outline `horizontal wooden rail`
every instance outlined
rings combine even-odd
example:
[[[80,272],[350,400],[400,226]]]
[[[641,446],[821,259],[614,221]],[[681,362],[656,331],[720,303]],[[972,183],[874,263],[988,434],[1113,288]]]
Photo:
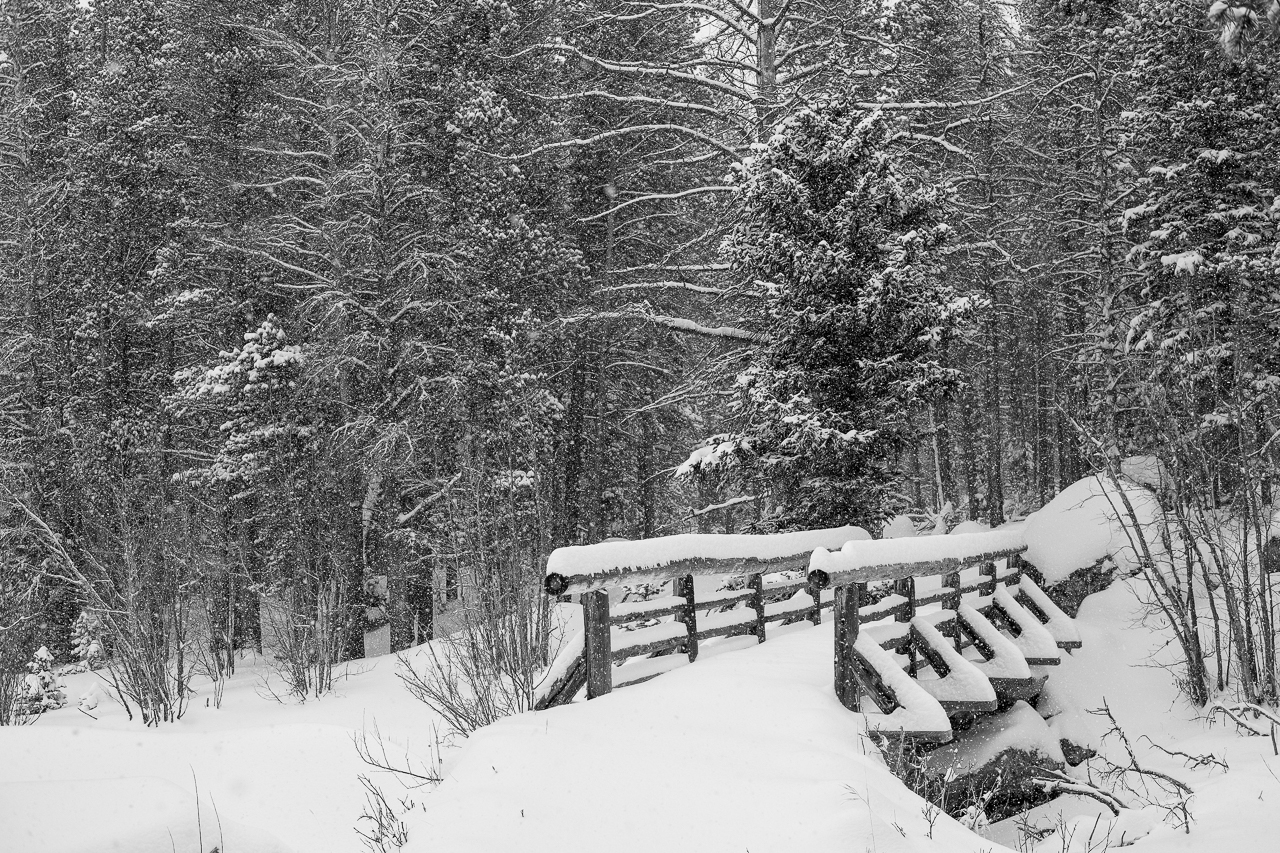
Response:
[[[870,538],[864,529],[853,526],[823,530],[767,535],[685,534],[644,540],[640,542],[614,541],[555,549],[548,560],[544,586],[547,593],[554,596],[649,583],[662,583],[686,576],[748,575],[807,570],[814,550],[820,548],[839,548],[849,541]]]

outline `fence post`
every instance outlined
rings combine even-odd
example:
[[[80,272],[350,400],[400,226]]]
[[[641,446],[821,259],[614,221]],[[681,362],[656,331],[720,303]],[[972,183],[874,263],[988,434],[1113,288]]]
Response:
[[[749,577],[749,583],[753,593],[749,601],[750,607],[756,611],[756,620],[755,633],[758,643],[762,643],[766,640],[765,632],[766,628],[764,599],[763,598],[763,574],[754,574]]]
[[[1019,583],[1023,575],[1024,567],[1024,563],[1020,554],[1012,554],[1007,557],[1006,564],[1007,568],[1014,572],[1006,577],[1006,585],[1013,585]]]
[[[586,668],[587,698],[592,699],[609,693],[612,688],[612,677],[611,644],[608,590],[600,590],[581,594],[584,624],[584,653]]]
[[[989,561],[981,565],[980,570],[981,575],[989,580],[981,582],[979,589],[979,594],[985,596],[994,595],[997,583],[997,571],[995,562]]]
[[[811,597],[813,601],[813,606],[808,618],[815,625],[821,624],[821,597],[822,589],[815,583],[810,581],[808,587],[808,593]]]
[[[943,586],[956,590],[952,593],[946,594],[941,602],[942,608],[957,614],[962,600],[961,594],[959,590],[961,586],[961,569],[944,575],[942,581]],[[944,635],[952,638],[958,652],[961,645],[961,637],[957,623],[958,615],[953,615],[950,623],[944,631]]]
[[[698,654],[697,623],[694,584],[694,579],[692,575],[686,575],[675,579],[673,583],[675,596],[684,598],[686,602],[682,610],[678,612],[678,618],[686,627],[688,638],[684,647],[690,662],[694,662]]]
[[[902,623],[909,623],[915,615],[915,579],[913,575],[894,582],[894,592],[905,597],[906,601],[898,608],[895,614],[895,622]],[[907,647],[909,662],[908,673],[915,677],[918,667],[917,654],[914,644],[909,643]]]
[[[835,691],[843,706],[850,711],[860,711],[860,685],[854,660],[854,647],[859,631],[859,610],[866,584],[850,584],[835,589],[834,615],[835,621],[834,665],[835,675]]]

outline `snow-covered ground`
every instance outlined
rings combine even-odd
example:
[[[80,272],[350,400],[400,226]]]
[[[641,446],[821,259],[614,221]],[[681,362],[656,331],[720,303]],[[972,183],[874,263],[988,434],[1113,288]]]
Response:
[[[410,825],[410,851],[649,851],[920,851],[985,851],[994,847],[944,815],[930,831],[924,803],[888,772],[866,736],[863,719],[844,710],[832,691],[832,625],[776,628],[767,643],[757,646],[753,638],[737,638],[694,664],[589,702],[504,720],[472,736]]]
[[[764,646],[744,637],[708,645],[699,662],[594,701],[508,719],[444,748],[443,782],[432,789],[409,789],[361,762],[351,738],[377,724],[394,757],[429,763],[437,746],[435,718],[397,681],[392,657],[358,662],[331,696],[301,704],[274,701],[262,688],[264,669],[246,664],[226,691],[222,709],[206,708],[202,691],[182,722],[148,731],[105,697],[90,717],[71,708],[50,713],[30,727],[0,729],[0,852],[27,853],[194,851],[218,846],[225,853],[322,853],[363,849],[354,829],[365,807],[359,774],[372,775],[394,800],[410,799],[408,851],[695,851],[992,851],[1033,848],[1011,820],[976,836],[945,816],[931,822],[926,805],[888,772],[864,734],[864,720],[843,710],[832,693],[831,625],[774,628]],[[1118,585],[1088,600],[1077,619],[1084,645],[1051,671],[1053,701],[1086,710],[1107,703],[1135,746],[1141,764],[1174,775],[1194,788],[1189,835],[1152,810],[1131,814],[1111,834],[1140,851],[1269,851],[1280,836],[1280,761],[1267,737],[1239,737],[1229,725],[1204,723],[1178,695],[1166,670],[1151,666],[1151,654],[1166,642],[1160,632],[1134,625],[1136,598]],[[1046,828],[1062,820],[1073,827],[1072,850],[1099,850],[1110,823],[1093,800],[1066,796],[1024,817]],[[1194,755],[1213,753],[1231,768],[1187,768],[1149,743]],[[1107,728],[1106,720],[1079,712],[1070,724],[1096,742]],[[97,677],[70,676],[67,691],[73,702]],[[1041,853],[1065,849],[1061,833],[1040,842]],[[1103,744],[1119,760],[1119,743]]]
[[[1195,791],[1189,802],[1190,832],[1178,826],[1180,820],[1159,807],[1140,809],[1142,798],[1122,790],[1119,797],[1141,814],[1126,814],[1119,825],[1112,826],[1111,812],[1095,800],[1077,796],[1064,796],[1019,818],[1004,821],[989,830],[990,837],[1016,849],[1050,853],[1097,851],[1132,844],[1136,853],[1170,853],[1176,851],[1251,853],[1280,850],[1280,760],[1269,737],[1240,737],[1233,724],[1208,722],[1176,691],[1171,672],[1160,665],[1171,661],[1173,650],[1164,632],[1137,625],[1142,609],[1132,589],[1120,582],[1086,600],[1076,620],[1084,644],[1050,672],[1054,702],[1086,711],[1107,706],[1130,741],[1142,767],[1169,774]],[[1115,763],[1127,764],[1126,752],[1116,736],[1101,741],[1111,723],[1103,716],[1077,712],[1071,722]],[[1227,762],[1228,772],[1212,765],[1192,769],[1187,759],[1165,755],[1158,747],[1195,756],[1212,755]],[[1066,825],[1035,847],[1016,826],[1023,821],[1043,828]],[[1152,786],[1152,798],[1171,802]]]
[[[395,658],[385,657],[352,663],[349,677],[337,681],[333,694],[301,704],[273,699],[263,687],[269,669],[246,662],[227,687],[221,709],[204,706],[209,693],[204,684],[182,721],[151,730],[128,720],[121,706],[103,694],[91,718],[74,707],[77,698],[102,681],[91,673],[66,678],[71,706],[48,713],[32,726],[0,728],[0,850],[4,853],[71,853],[105,851],[184,853],[218,846],[223,853],[323,853],[363,849],[353,828],[362,813],[365,794],[357,776],[362,773],[378,777],[358,756],[352,738],[377,726],[389,742],[390,756],[412,755],[429,762],[435,747],[434,716],[426,706],[412,698],[395,677]]]

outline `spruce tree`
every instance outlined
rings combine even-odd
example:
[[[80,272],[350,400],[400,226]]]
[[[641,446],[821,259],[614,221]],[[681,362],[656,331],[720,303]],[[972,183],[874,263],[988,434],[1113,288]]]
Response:
[[[773,523],[781,527],[813,527],[854,522],[868,523],[900,508],[892,457],[908,436],[911,413],[923,403],[956,388],[961,373],[938,362],[939,348],[955,337],[979,301],[942,282],[937,250],[948,237],[938,190],[915,183],[889,145],[897,129],[883,114],[838,105],[799,111],[739,173],[742,218],[726,249],[742,285],[758,292],[764,309],[756,320],[769,339],[758,359],[738,377],[742,427],[703,461],[703,466],[728,465],[754,486],[771,492],[775,505]]]

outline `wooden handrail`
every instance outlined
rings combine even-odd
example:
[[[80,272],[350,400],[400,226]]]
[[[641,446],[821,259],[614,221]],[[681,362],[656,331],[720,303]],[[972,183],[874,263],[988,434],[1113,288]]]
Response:
[[[544,588],[549,595],[557,596],[646,583],[660,583],[687,576],[747,575],[806,570],[815,548],[840,548],[850,541],[870,538],[863,528],[847,526],[839,528],[772,535],[721,534],[683,534],[634,542],[612,541],[583,546],[572,546],[556,549],[548,559]]]

